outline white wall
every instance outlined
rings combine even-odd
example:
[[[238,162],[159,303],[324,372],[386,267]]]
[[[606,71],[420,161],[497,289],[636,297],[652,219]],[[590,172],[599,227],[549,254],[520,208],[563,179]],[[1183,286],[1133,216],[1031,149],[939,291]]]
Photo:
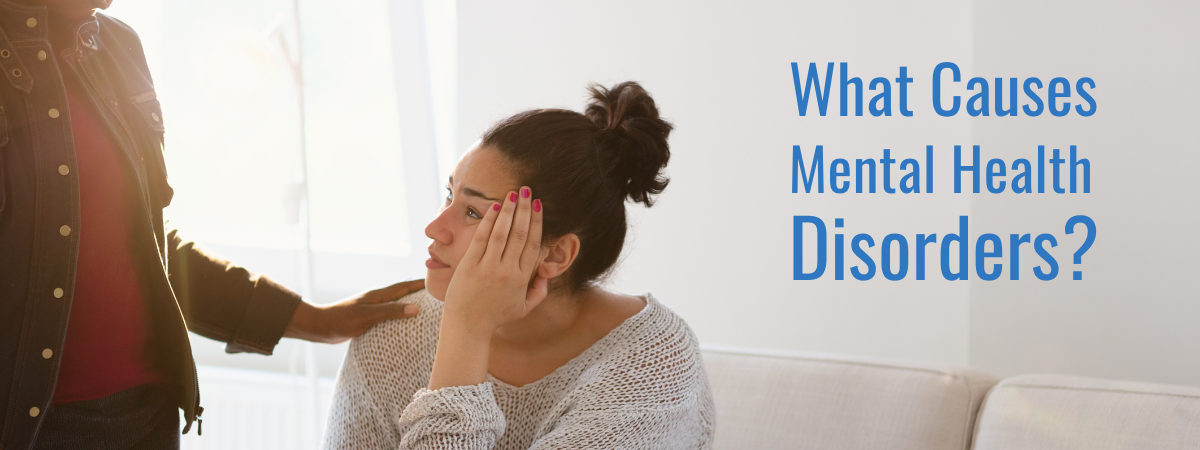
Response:
[[[1200,183],[1193,173],[1200,160],[1200,115],[1195,106],[1200,96],[1200,31],[1196,26],[1200,3],[1180,1],[1090,3],[1085,9],[1065,2],[979,2],[975,19],[975,68],[979,76],[1091,77],[1096,80],[1097,112],[1093,117],[979,118],[973,122],[973,140],[1003,158],[1032,152],[1038,144],[1064,149],[1073,143],[1092,162],[1092,194],[1033,197],[979,195],[972,199],[972,214],[983,226],[997,230],[1049,231],[1062,236],[1065,219],[1075,214],[1087,214],[1097,222],[1096,244],[1083,256],[1083,281],[1071,281],[1069,276],[1050,282],[971,282],[971,364],[1000,375],[1029,372],[1061,372],[1116,378],[1200,385],[1200,297],[1197,293],[1200,243],[1195,234]],[[1080,241],[1073,237],[1059,245],[1077,249]],[[1074,270],[1068,255],[1063,270]]]
[[[858,353],[966,364],[968,357],[968,284],[941,280],[888,282],[831,281],[831,276],[812,282],[791,281],[792,215],[846,218],[848,230],[915,233],[952,227],[957,216],[968,212],[969,197],[942,192],[919,196],[790,194],[792,145],[825,145],[827,157],[879,157],[886,146],[896,155],[919,157],[928,143],[942,147],[970,140],[970,121],[935,117],[926,102],[912,102],[916,117],[798,117],[789,62],[849,62],[852,75],[896,78],[899,65],[923,69],[946,59],[971,66],[971,6],[950,0],[917,7],[879,2],[796,2],[730,6],[684,2],[619,1],[606,3],[542,1],[492,2],[468,0],[459,2],[459,143],[470,143],[495,119],[529,107],[582,108],[587,82],[613,83],[630,79],[642,82],[677,127],[671,138],[673,154],[668,170],[672,183],[655,207],[636,216],[633,237],[612,287],[629,292],[650,291],[685,317],[705,343]],[[912,99],[928,98],[928,85],[913,84]]]
[[[586,82],[642,81],[677,128],[672,137],[671,185],[654,208],[635,213],[633,236],[611,287],[628,292],[650,291],[686,318],[704,343],[853,353],[971,365],[1002,375],[1043,371],[1200,385],[1200,333],[1190,326],[1200,314],[1194,279],[1197,239],[1190,235],[1198,182],[1186,176],[1197,160],[1196,77],[1199,73],[1195,5],[1182,2],[1126,6],[1089,3],[1087,9],[1047,3],[926,2],[916,5],[879,1],[702,3],[677,1],[634,2],[458,1],[458,143],[470,143],[496,118],[530,107],[582,108]],[[972,233],[1051,232],[1062,238],[1063,221],[1074,213],[1090,214],[1100,227],[1097,242],[1085,258],[1084,281],[1070,281],[1070,251],[1079,241],[1060,238],[1059,257],[1063,273],[1057,281],[944,282],[932,257],[927,281],[833,281],[830,274],[817,281],[792,281],[791,216],[845,217],[847,233],[904,234],[954,232],[959,214],[972,216]],[[1089,118],[941,118],[931,109],[929,74],[942,60],[958,63],[966,77],[1089,76],[1097,81],[1098,114]],[[1081,146],[1093,162],[1093,193],[1075,197],[951,194],[949,146],[979,144],[998,157],[1026,156],[1037,144]],[[827,158],[878,158],[886,147],[898,158],[921,156],[925,145],[936,146],[936,194],[790,194],[791,146],[824,144]],[[848,62],[853,76],[895,78],[900,65],[910,67],[912,117],[798,117],[789,67],[790,62]]]

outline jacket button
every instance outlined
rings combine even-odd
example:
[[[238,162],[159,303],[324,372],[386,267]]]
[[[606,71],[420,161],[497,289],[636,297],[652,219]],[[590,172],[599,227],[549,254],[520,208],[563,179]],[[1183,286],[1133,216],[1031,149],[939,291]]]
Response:
[[[58,168],[58,172],[62,175],[67,175],[70,171],[68,166],[64,165],[60,165]]]
[[[53,290],[53,294],[55,298],[61,298],[64,294],[64,292],[62,288],[56,288]]]
[[[42,357],[45,359],[49,359],[53,356],[53,352],[52,349],[47,348],[42,351]]]
[[[60,234],[63,236],[67,236],[71,233],[71,229],[68,225],[63,225],[60,229]]]
[[[48,112],[49,117],[54,119],[59,118],[60,114],[58,110],[54,108],[50,108]]]
[[[27,19],[26,23],[29,28],[33,28],[37,26],[38,22],[36,18],[31,17]]]
[[[37,55],[39,60],[40,60],[44,61],[47,57],[47,53],[43,50],[39,50],[38,54]]]
[[[40,413],[40,409],[37,407],[32,407],[29,411],[29,415],[32,417],[37,417]]]

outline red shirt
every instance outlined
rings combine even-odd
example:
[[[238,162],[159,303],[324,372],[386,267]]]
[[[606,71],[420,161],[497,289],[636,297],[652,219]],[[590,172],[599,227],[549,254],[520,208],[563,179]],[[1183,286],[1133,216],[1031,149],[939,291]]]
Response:
[[[134,221],[141,217],[139,188],[129,160],[110,135],[87,95],[68,72],[64,74],[69,104],[67,110],[71,121],[80,191],[80,208],[79,251],[74,293],[58,377],[52,405],[101,398],[144,384],[160,384],[169,378],[155,370],[149,342],[150,330],[147,293],[134,256]],[[63,71],[71,71],[65,64],[59,64]]]

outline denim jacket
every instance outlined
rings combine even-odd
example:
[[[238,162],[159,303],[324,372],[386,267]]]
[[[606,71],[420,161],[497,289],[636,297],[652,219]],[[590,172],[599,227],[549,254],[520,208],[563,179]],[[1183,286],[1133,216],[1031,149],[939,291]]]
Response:
[[[163,210],[173,199],[163,157],[163,117],[138,36],[128,25],[102,14],[79,27],[73,48],[52,48],[48,37],[46,8],[0,1],[0,151],[0,406],[0,450],[29,449],[52,400],[71,306],[78,253],[80,198],[71,126],[64,81],[71,77],[79,81],[136,177],[142,197],[139,217],[134,218],[134,256],[147,286],[152,343],[148,343],[157,364],[169,374],[189,429],[202,411],[195,368],[191,354],[188,331],[228,343],[225,351],[270,354],[285,330],[301,297],[264,277],[259,277],[206,253],[164,226]]]

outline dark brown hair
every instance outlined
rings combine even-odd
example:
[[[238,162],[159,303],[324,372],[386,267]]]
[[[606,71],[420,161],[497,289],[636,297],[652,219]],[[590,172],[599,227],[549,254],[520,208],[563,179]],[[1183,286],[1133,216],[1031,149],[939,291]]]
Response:
[[[623,82],[609,89],[593,84],[588,87],[591,97],[583,114],[563,109],[540,109],[521,112],[498,122],[482,136],[481,145],[496,149],[514,169],[521,184],[529,186],[544,205],[543,243],[574,232],[581,242],[578,256],[563,278],[565,282],[560,286],[575,291],[594,282],[609,271],[620,255],[627,230],[625,199],[653,206],[653,196],[662,192],[669,182],[661,173],[670,156],[667,139],[673,125],[660,118],[654,100],[637,82]]]

